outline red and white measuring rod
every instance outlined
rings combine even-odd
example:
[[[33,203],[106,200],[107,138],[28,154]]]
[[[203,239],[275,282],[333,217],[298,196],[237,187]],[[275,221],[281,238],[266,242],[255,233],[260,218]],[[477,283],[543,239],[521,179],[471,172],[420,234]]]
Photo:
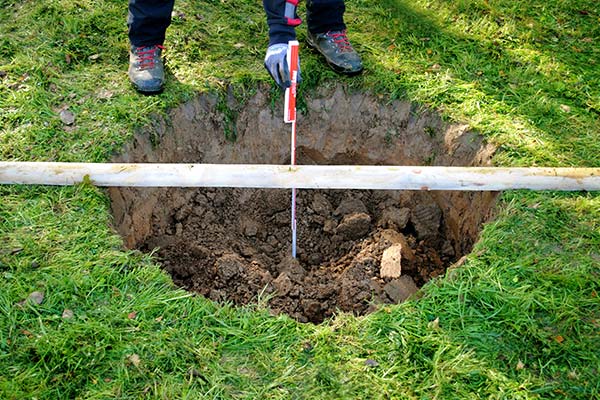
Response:
[[[296,166],[296,106],[297,84],[299,72],[299,42],[294,40],[288,42],[287,60],[291,83],[289,88],[285,89],[284,122],[292,124],[291,135],[291,166]],[[292,186],[291,207],[291,219],[292,241],[292,257],[296,258],[297,229],[296,226],[296,188]]]
[[[86,180],[97,186],[106,187],[115,186],[128,187],[226,187],[283,189],[287,188],[308,189],[364,189],[387,190],[439,190],[488,191],[522,189],[572,191],[600,191],[600,168],[510,168],[488,167],[400,166],[303,165],[233,164],[144,164],[96,163],[24,162],[0,162],[0,184],[55,185],[72,185],[81,183]]]

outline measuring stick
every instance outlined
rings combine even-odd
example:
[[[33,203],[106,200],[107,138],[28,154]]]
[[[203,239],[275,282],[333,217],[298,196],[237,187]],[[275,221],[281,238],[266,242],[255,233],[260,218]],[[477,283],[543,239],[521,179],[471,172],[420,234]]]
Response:
[[[296,105],[297,83],[299,68],[299,57],[298,52],[299,44],[296,40],[288,42],[288,47],[287,60],[291,81],[291,86],[285,90],[284,123],[292,123],[291,136],[291,165],[296,166]],[[292,186],[291,212],[292,246],[292,256],[296,259],[296,245],[297,239],[296,216],[296,188]]]

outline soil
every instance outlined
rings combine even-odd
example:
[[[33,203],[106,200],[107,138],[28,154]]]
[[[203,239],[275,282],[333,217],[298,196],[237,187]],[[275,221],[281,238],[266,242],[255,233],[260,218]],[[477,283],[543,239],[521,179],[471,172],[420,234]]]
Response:
[[[497,193],[432,192],[415,191],[299,190],[297,200],[298,258],[291,259],[290,191],[224,188],[164,189],[111,188],[110,192],[116,229],[123,235],[127,247],[150,251],[158,248],[157,256],[176,284],[215,300],[246,304],[263,299],[274,314],[285,313],[300,321],[318,323],[340,311],[362,315],[375,309],[380,304],[402,302],[429,280],[444,273],[447,267],[471,250],[482,224],[490,218]],[[313,98],[306,98],[307,107],[299,121],[299,164],[487,165],[494,149],[465,126],[446,124],[433,112],[399,101],[384,106],[376,97],[361,93],[350,93],[342,86],[322,90]],[[237,141],[233,143],[224,140],[225,118],[217,109],[215,98],[204,95],[172,111],[170,121],[157,119],[155,124],[138,133],[134,141],[115,161],[138,162],[272,163],[279,164],[289,163],[289,132],[271,105],[267,91],[260,91],[243,106],[230,99],[229,107],[236,112]]]
[[[446,266],[457,260],[453,242],[443,238],[441,227],[441,210],[434,203],[419,208],[414,212],[393,200],[386,193],[369,191],[298,191],[298,237],[297,260],[291,259],[290,192],[282,190],[205,189],[173,192],[165,201],[181,206],[173,209],[172,223],[164,227],[156,226],[152,237],[139,247],[147,252],[159,246],[158,256],[176,283],[216,301],[231,301],[237,304],[247,304],[261,296],[270,298],[268,305],[277,312],[284,312],[301,321],[319,322],[333,315],[337,309],[362,314],[368,311],[371,304],[397,302],[383,289],[392,279],[381,279],[380,266],[383,252],[394,244],[404,244],[411,255],[400,259],[401,275],[410,276],[418,286],[443,273]]]

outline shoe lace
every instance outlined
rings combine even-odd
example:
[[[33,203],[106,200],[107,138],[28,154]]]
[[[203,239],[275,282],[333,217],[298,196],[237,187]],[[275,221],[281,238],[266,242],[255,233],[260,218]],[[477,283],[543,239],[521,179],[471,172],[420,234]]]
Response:
[[[138,66],[140,70],[152,69],[155,65],[156,56],[158,49],[164,50],[164,46],[160,45],[155,45],[153,46],[142,46],[136,48],[136,55],[138,56],[139,60]]]
[[[340,52],[348,52],[352,51],[352,47],[346,34],[345,30],[337,32],[328,32],[327,35],[332,38],[334,44],[336,44]]]

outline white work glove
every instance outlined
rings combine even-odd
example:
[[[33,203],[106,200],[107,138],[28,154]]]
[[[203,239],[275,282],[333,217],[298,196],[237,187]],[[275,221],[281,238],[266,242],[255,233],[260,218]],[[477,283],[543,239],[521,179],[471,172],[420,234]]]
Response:
[[[264,62],[265,67],[278,86],[285,89],[291,86],[291,80],[287,60],[287,55],[288,45],[284,43],[279,44],[274,44],[268,47]],[[300,64],[298,67],[297,83],[301,83],[300,70]]]

